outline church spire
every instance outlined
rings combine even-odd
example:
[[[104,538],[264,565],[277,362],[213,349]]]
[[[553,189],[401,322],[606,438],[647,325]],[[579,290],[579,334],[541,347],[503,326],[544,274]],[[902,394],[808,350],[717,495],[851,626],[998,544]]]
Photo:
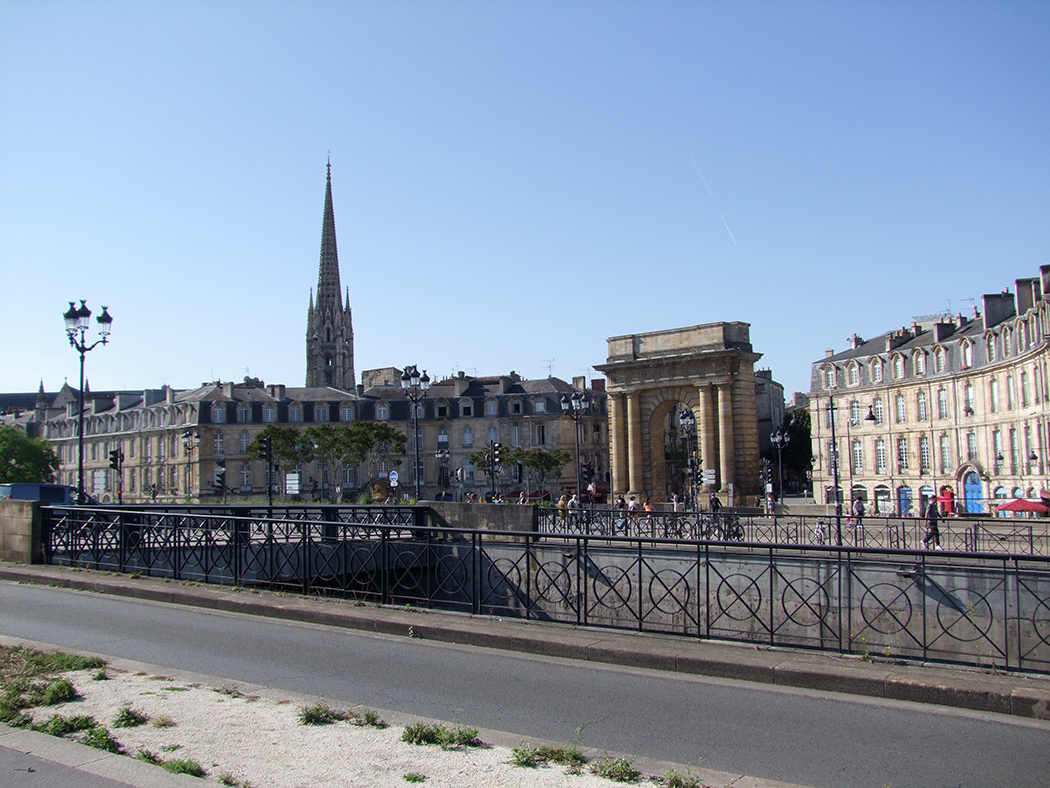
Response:
[[[307,352],[306,387],[328,386],[351,392],[355,390],[353,331],[348,289],[345,307],[342,300],[331,182],[331,163],[328,159],[317,293],[311,292],[306,335]]]
[[[329,160],[327,164],[327,174],[320,257],[316,307],[321,308],[337,309],[341,306],[340,292],[341,288],[331,183],[331,165]]]

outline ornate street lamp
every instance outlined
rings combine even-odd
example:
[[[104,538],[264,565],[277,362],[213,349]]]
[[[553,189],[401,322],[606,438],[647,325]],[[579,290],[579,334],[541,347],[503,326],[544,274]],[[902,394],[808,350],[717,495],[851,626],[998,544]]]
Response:
[[[193,485],[192,480],[194,475],[192,470],[193,452],[200,443],[200,436],[198,432],[189,430],[185,430],[181,435],[181,441],[187,456],[187,468],[186,489],[185,491],[187,498],[192,495],[193,489]]]
[[[579,391],[575,391],[571,396],[562,394],[560,404],[563,414],[570,416],[574,423],[576,458],[576,493],[582,501],[579,429],[580,421],[586,413],[590,403],[588,397]]]
[[[450,486],[448,468],[451,454],[448,448],[439,448],[435,452],[435,458],[439,464],[439,486],[443,493],[443,497],[449,486]]]
[[[680,430],[685,439],[688,459],[687,484],[689,491],[689,499],[698,510],[696,497],[697,493],[698,476],[700,471],[698,454],[693,448],[693,440],[696,430],[696,418],[690,409],[684,409],[679,412],[679,422]]]
[[[85,502],[84,481],[84,431],[83,427],[84,411],[84,370],[86,353],[100,344],[107,345],[113,320],[104,305],[102,315],[97,317],[98,329],[100,338],[90,345],[86,344],[86,333],[90,326],[91,311],[86,305],[85,300],[80,300],[80,307],[76,307],[74,302],[69,302],[69,309],[64,315],[65,327],[70,345],[79,352],[80,368],[80,377],[78,411],[78,498],[81,503]]]
[[[782,451],[790,442],[790,435],[787,430],[780,428],[770,438],[772,445],[777,449],[778,463],[778,497],[782,505],[784,496],[783,489]]]
[[[412,404],[413,426],[413,439],[415,447],[415,463],[413,475],[415,497],[418,502],[420,494],[419,473],[420,464],[419,453],[418,413],[420,404],[424,401],[431,382],[425,371],[420,375],[418,367],[414,365],[408,365],[401,376],[401,385],[405,394]]]

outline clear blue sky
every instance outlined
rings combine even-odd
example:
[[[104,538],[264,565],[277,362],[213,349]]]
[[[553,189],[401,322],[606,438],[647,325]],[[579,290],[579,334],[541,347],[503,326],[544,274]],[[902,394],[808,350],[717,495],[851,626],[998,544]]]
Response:
[[[77,354],[67,345],[61,316],[72,298],[108,306],[115,320],[111,344],[87,356],[91,388],[187,387],[246,375],[301,386],[305,371],[305,325],[310,288],[316,287],[326,159],[331,156],[342,278],[353,302],[357,369],[414,363],[438,376],[458,370],[571,378],[604,361],[609,336],[727,320],[749,322],[753,345],[788,391],[808,389],[810,364],[854,332],[869,336],[1000,290],[1050,262],[1050,5],[1044,2],[374,2],[0,2],[0,391],[31,391],[77,381]]]

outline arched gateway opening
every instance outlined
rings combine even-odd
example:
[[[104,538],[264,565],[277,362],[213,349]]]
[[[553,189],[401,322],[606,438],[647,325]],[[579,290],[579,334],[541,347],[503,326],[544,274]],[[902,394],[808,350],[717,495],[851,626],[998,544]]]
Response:
[[[715,482],[703,485],[702,495],[717,491],[724,504],[734,505],[759,492],[759,456],[754,364],[761,356],[751,350],[748,323],[720,323],[610,338],[607,363],[596,367],[608,380],[612,492],[665,500],[683,485],[683,465],[694,453],[702,468]]]

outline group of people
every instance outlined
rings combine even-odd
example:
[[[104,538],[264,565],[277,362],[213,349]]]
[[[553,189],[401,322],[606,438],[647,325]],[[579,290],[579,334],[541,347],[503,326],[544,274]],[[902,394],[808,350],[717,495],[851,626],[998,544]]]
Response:
[[[930,549],[941,550],[939,524],[940,514],[939,503],[937,497],[932,497],[927,501],[923,515],[927,524],[926,532],[922,541],[924,549]],[[849,522],[849,528],[858,529],[863,528],[863,520],[865,513],[865,507],[863,499],[857,497],[851,508],[851,516]]]

